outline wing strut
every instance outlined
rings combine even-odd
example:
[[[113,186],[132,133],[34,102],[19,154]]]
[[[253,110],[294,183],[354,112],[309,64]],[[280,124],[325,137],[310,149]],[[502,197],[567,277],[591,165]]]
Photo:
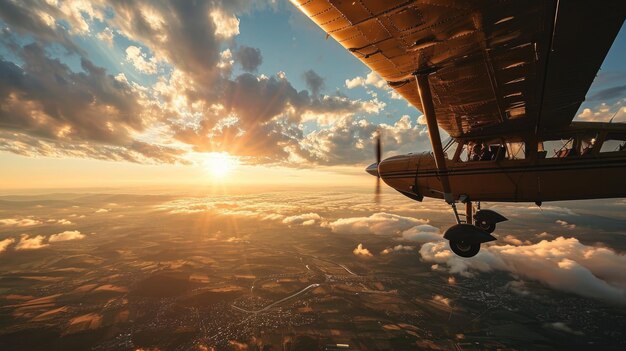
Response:
[[[415,72],[416,81],[419,94],[424,115],[425,115],[431,144],[434,155],[438,177],[442,185],[445,202],[452,204],[454,202],[448,177],[444,154],[433,103],[429,80],[429,75],[437,70],[429,67],[428,69]]]

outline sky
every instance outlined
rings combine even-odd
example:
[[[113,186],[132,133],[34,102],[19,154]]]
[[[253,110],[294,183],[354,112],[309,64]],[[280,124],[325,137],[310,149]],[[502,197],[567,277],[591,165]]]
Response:
[[[362,169],[373,161],[373,135],[377,128],[382,129],[385,156],[429,149],[427,128],[417,121],[421,113],[387,87],[384,81],[356,59],[287,1],[136,1],[131,4],[117,0],[19,1],[0,0],[0,189],[99,187],[171,184],[188,185],[235,184],[240,186],[298,184],[368,185],[372,182]],[[626,121],[626,30],[621,31],[575,119],[588,121]]]

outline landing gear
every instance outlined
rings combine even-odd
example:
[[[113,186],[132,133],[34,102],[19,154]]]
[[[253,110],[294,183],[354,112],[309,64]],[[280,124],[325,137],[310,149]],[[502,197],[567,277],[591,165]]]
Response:
[[[464,241],[450,240],[449,245],[452,251],[457,255],[465,258],[469,258],[475,256],[479,252],[480,248],[480,243],[471,243]]]
[[[487,220],[484,220],[480,221],[476,221],[476,226],[481,229],[488,233],[493,233],[496,227],[496,223],[485,221]]]
[[[474,216],[473,211],[473,207],[471,202],[465,196],[461,201],[465,203],[466,211],[464,220],[462,220],[455,203],[451,203],[457,222],[457,224],[449,228],[444,234],[444,238],[449,240],[450,249],[457,255],[461,257],[468,258],[475,256],[480,250],[481,243],[497,240],[490,234],[495,230],[496,224],[507,219],[495,212],[490,210],[481,210],[478,203],[478,210]]]
[[[474,216],[474,219],[477,226],[482,229],[488,233],[492,233],[496,228],[496,224],[507,220],[508,219],[492,210],[478,210]]]

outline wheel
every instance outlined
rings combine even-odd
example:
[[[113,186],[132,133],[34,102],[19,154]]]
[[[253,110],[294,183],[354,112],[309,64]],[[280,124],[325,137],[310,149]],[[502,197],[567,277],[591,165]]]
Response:
[[[488,222],[485,220],[481,220],[483,221],[477,221],[475,224],[477,227],[483,230],[488,233],[493,233],[496,227],[496,223]]]
[[[452,251],[457,255],[462,257],[469,258],[475,256],[480,250],[480,243],[470,243],[462,241],[450,240],[449,245]]]

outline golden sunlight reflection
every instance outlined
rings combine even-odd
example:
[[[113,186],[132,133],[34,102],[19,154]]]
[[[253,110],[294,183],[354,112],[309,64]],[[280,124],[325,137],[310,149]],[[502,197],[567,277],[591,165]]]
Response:
[[[213,153],[208,153],[203,156],[202,164],[205,169],[211,173],[214,178],[221,179],[225,177],[231,173],[239,164],[239,160],[225,152],[219,153],[211,152]]]

